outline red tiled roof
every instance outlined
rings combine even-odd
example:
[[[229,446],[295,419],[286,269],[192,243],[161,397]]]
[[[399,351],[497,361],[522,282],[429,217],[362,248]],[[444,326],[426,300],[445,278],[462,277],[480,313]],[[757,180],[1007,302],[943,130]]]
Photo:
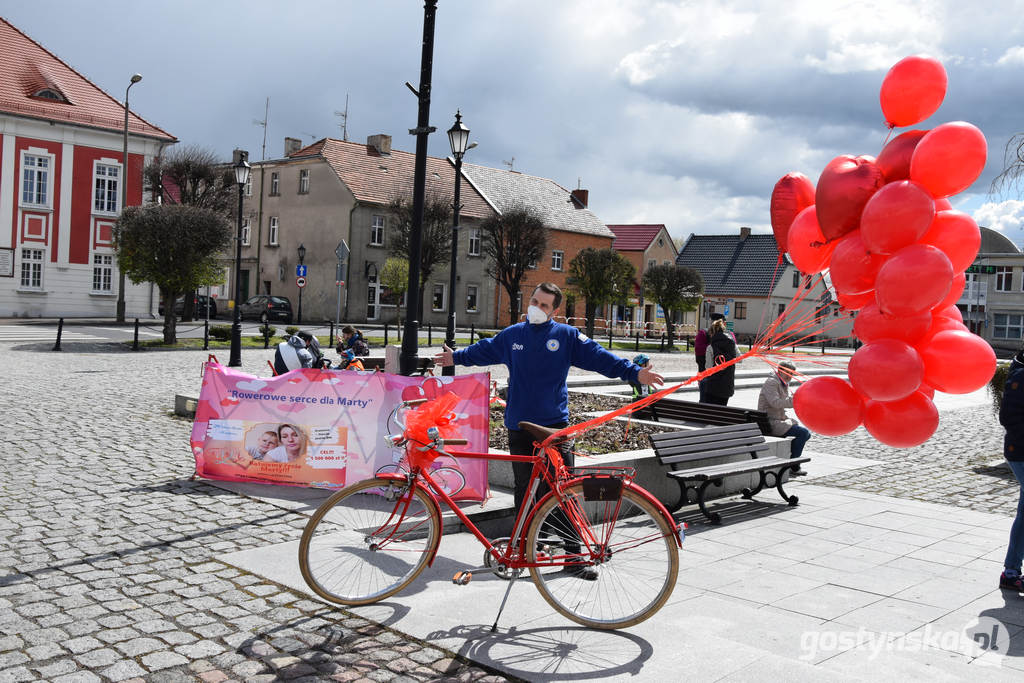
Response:
[[[394,150],[388,155],[380,155],[375,147],[365,144],[325,138],[293,153],[288,157],[322,156],[359,201],[378,204],[386,204],[396,196],[411,195],[413,187],[415,154]],[[452,163],[448,159],[427,156],[426,197],[437,195],[451,199],[454,192],[455,171]],[[464,177],[460,187],[461,216],[483,218],[494,215],[494,211]]]
[[[607,226],[616,236],[612,248],[618,251],[643,251],[647,249],[661,230],[665,229],[664,224],[642,224],[638,225],[609,225]]]
[[[15,115],[86,126],[121,132],[124,128],[124,108],[122,104],[4,19],[0,19],[0,111]],[[176,142],[175,137],[130,112],[128,129],[130,133]],[[68,101],[64,102],[33,96],[44,89],[54,90]]]

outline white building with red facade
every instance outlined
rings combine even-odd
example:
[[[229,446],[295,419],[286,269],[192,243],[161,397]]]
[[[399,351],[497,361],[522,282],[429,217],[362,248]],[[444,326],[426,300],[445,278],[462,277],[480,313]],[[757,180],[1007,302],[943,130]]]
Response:
[[[0,18],[0,255],[0,317],[115,317],[119,277],[112,241],[112,229],[122,207],[122,181],[127,178],[127,205],[140,205],[143,199],[142,168],[178,139],[134,114],[129,114],[127,173],[122,158],[124,139],[124,105],[5,20]],[[126,279],[126,318],[155,315],[158,295],[149,284],[133,285]]]

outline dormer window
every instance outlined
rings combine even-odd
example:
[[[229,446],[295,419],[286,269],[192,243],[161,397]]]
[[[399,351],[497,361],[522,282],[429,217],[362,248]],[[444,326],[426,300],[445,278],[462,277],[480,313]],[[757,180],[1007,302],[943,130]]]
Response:
[[[50,88],[44,88],[34,93],[33,97],[64,103],[68,103],[68,100],[59,92]]]

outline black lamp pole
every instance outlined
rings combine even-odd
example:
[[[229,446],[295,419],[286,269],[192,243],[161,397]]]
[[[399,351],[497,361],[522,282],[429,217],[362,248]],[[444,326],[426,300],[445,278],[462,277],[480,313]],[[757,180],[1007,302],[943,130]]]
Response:
[[[299,287],[298,300],[297,324],[301,325],[302,321],[302,296],[304,287]],[[299,266],[303,265],[304,261],[304,257],[306,253],[306,249],[301,242],[297,250],[298,254]]]
[[[240,155],[239,160],[234,166],[235,177],[238,188],[238,206],[234,287],[234,311],[231,335],[231,343],[228,367],[241,367],[241,317],[240,306],[242,302],[240,288],[242,232],[243,192],[251,169],[244,155]]]
[[[461,121],[461,113],[457,110],[455,124],[447,131],[453,156],[455,160],[455,180],[451,245],[451,258],[449,288],[449,301],[445,344],[452,349],[456,348],[455,335],[455,319],[457,268],[457,256],[458,234],[461,207],[460,196],[462,159],[466,151],[470,131]],[[442,376],[451,376],[456,373],[453,364],[442,368]]]
[[[124,108],[123,152],[122,161],[121,196],[121,211],[123,212],[127,204],[127,179],[128,157],[128,128],[129,110],[128,99],[130,88],[136,83],[142,80],[141,74],[136,73],[130,78],[130,82],[126,89]],[[119,267],[118,297],[116,304],[116,322],[125,322],[126,309],[125,296],[125,272]]]

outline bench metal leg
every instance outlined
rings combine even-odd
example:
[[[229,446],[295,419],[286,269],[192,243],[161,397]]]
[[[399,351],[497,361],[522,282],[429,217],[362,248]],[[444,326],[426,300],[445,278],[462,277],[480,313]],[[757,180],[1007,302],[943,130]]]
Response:
[[[756,486],[752,491],[750,488],[744,488],[741,492],[742,497],[745,499],[750,499],[759,492],[762,491],[766,484],[766,472],[762,470],[758,472],[759,480]]]
[[[678,502],[668,509],[670,513],[675,513],[688,503],[688,493],[693,487],[688,486],[686,482],[679,479],[675,479],[678,485],[680,490]]]
[[[797,506],[799,499],[797,495],[788,495],[783,488],[783,473],[788,470],[794,472],[799,468],[799,465],[792,465],[794,466],[785,467],[777,471],[770,472],[771,476],[773,476],[775,481],[774,485],[783,499],[791,506]]]
[[[720,488],[724,482],[722,478],[711,480],[705,480],[697,490],[697,502],[701,511],[708,519],[713,524],[721,524],[721,518],[719,514],[709,511],[705,504],[705,499],[706,489],[712,484]]]

